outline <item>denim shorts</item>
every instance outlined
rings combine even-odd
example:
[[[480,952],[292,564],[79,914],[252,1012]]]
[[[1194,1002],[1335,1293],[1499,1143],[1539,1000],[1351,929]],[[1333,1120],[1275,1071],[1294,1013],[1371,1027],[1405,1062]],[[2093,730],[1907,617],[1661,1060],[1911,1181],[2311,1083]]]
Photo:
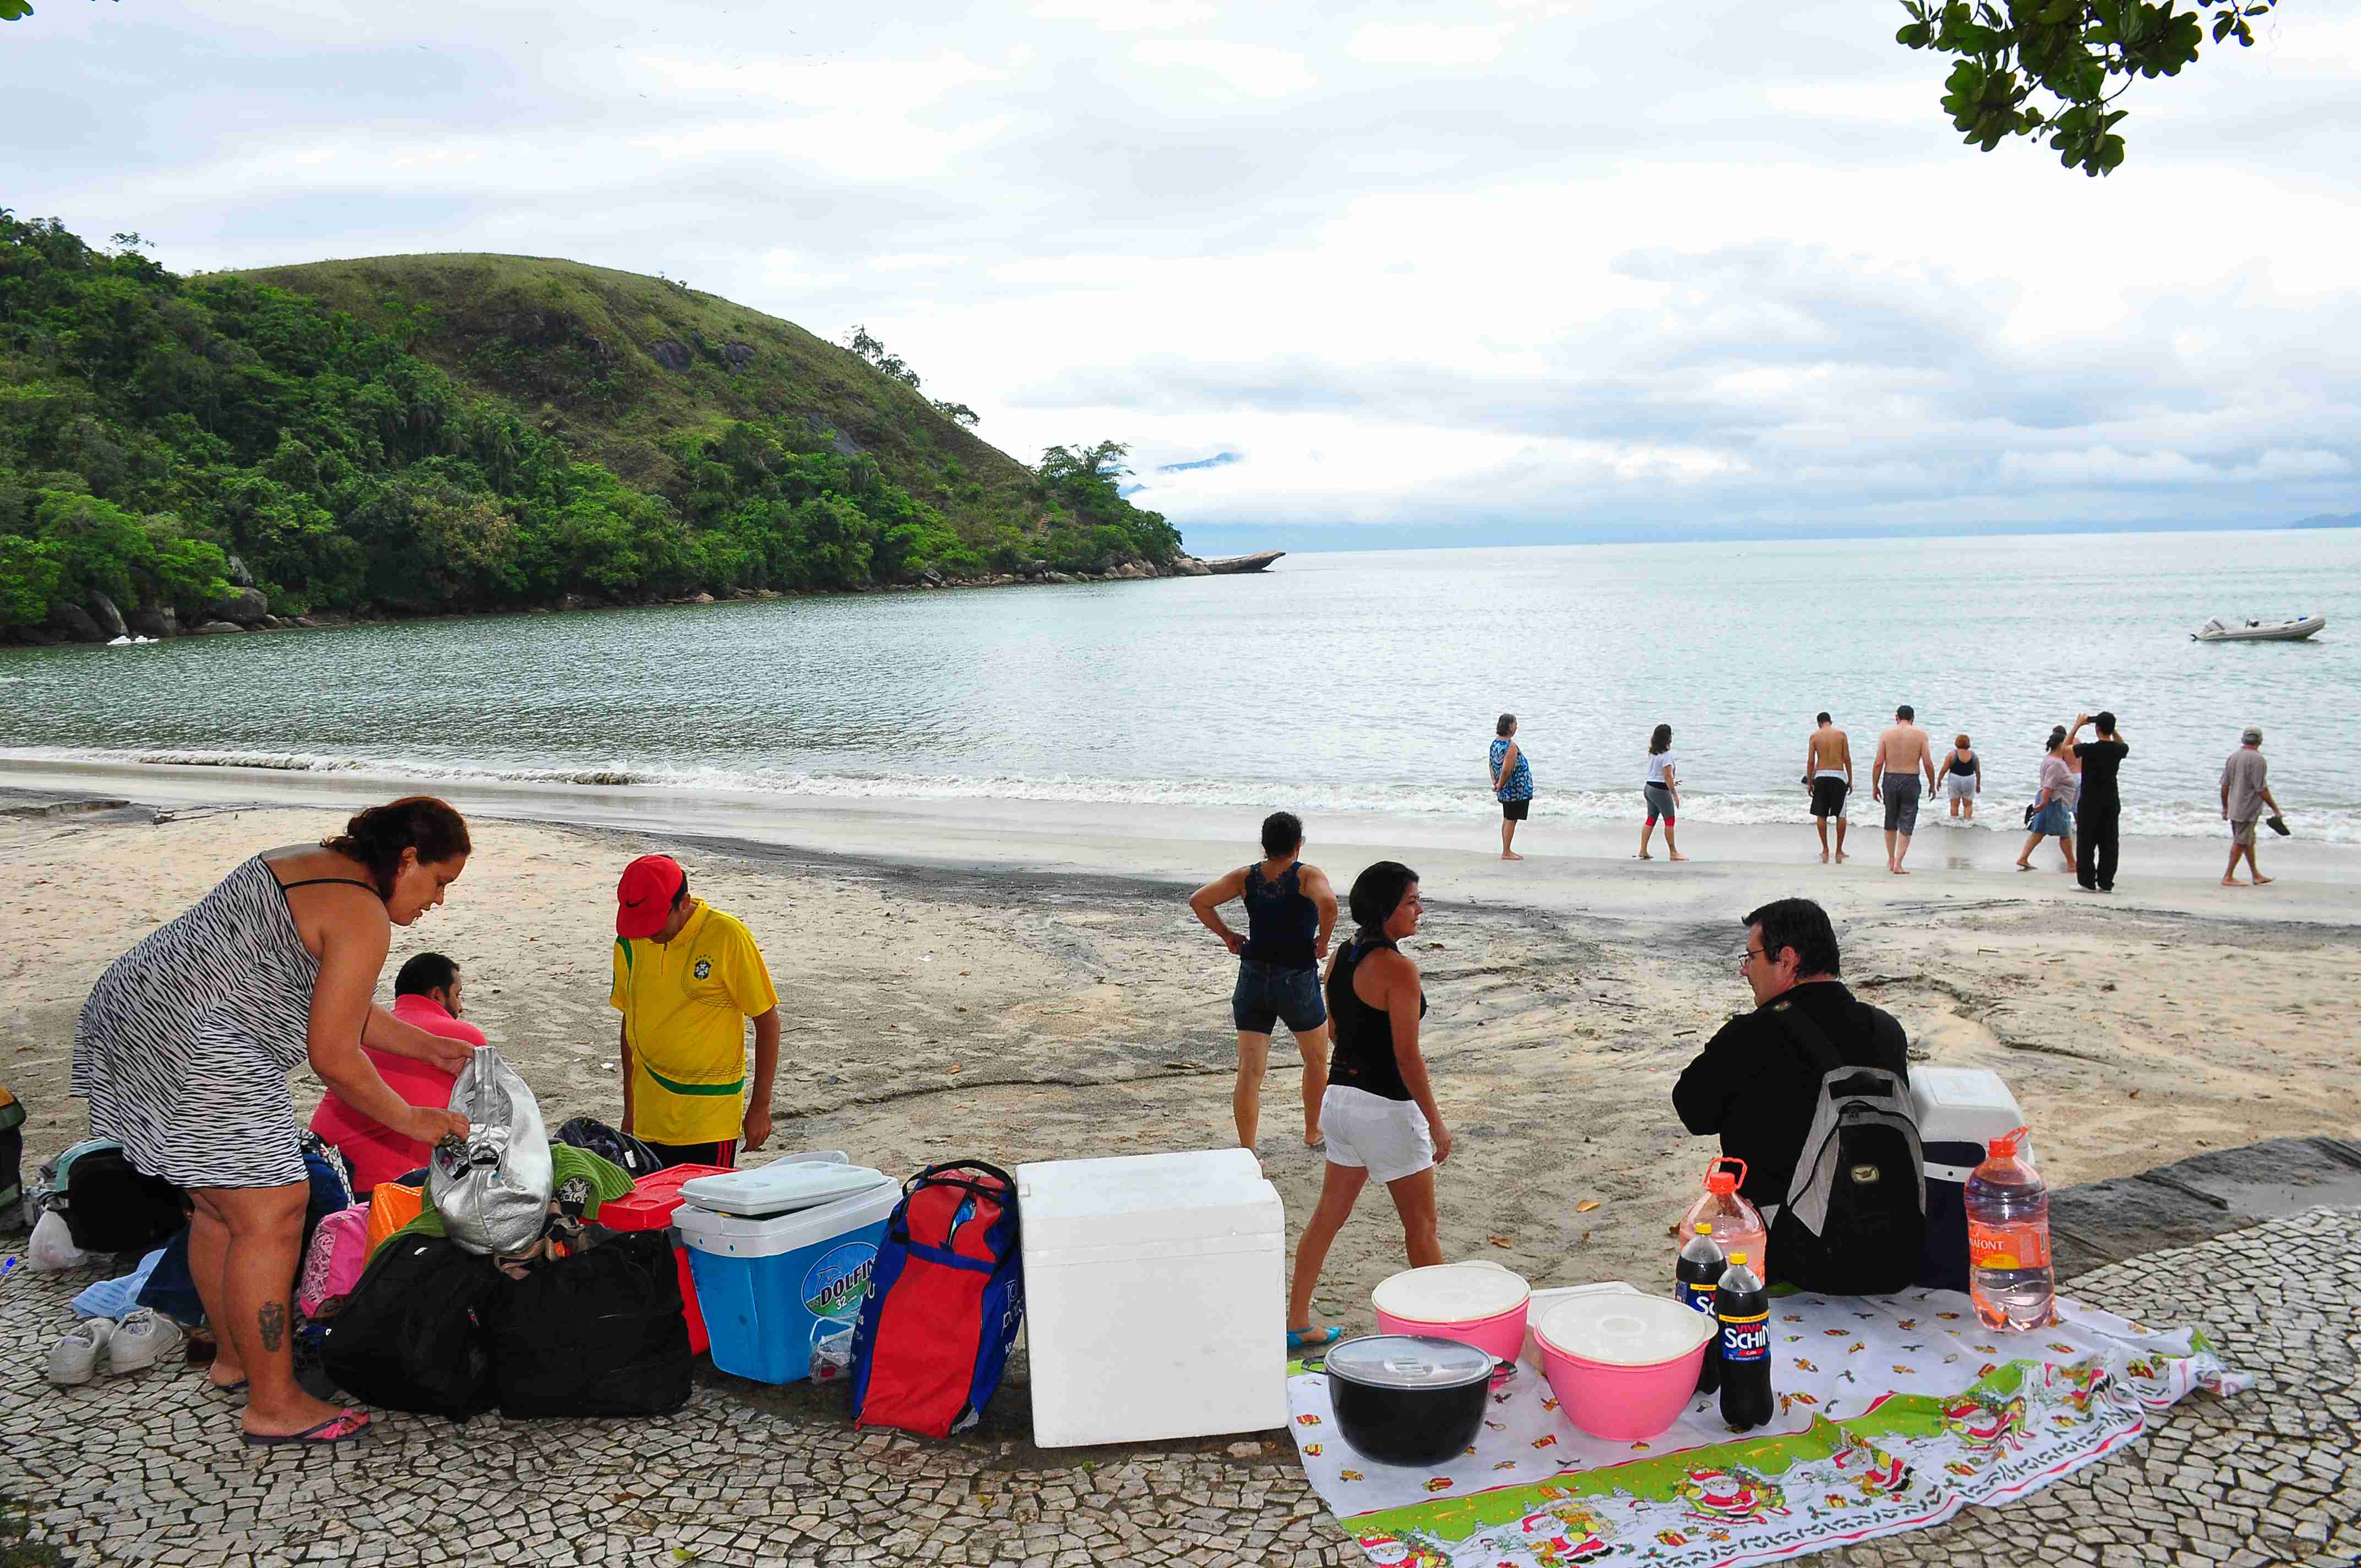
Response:
[[[1283,1020],[1290,1031],[1300,1034],[1325,1025],[1328,1019],[1316,969],[1286,968],[1253,959],[1241,959],[1232,1002],[1235,1028],[1243,1033],[1270,1034],[1276,1022]]]

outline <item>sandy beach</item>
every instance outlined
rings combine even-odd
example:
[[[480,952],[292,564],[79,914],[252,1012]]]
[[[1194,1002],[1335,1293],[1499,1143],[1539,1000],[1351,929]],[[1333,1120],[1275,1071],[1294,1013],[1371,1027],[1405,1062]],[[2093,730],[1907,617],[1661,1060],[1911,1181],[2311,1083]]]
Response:
[[[1486,851],[1490,822],[1312,821],[1307,856],[1343,884],[1368,860],[1396,854],[1421,870],[1431,913],[1414,948],[1433,1005],[1427,1049],[1457,1149],[1439,1181],[1447,1253],[1496,1258],[1543,1284],[1657,1277],[1664,1237],[1714,1146],[1683,1133],[1668,1104],[1673,1079],[1724,1017],[1749,1002],[1735,968],[1745,909],[1790,892],[1820,896],[1839,921],[1850,982],[1902,1018],[1926,1060],[1998,1069],[2030,1113],[2042,1165],[2054,1184],[2129,1174],[2205,1148],[2322,1132],[2350,1135],[2361,1083],[2361,992],[2351,983],[2361,907],[2355,852],[2288,841],[2264,850],[2272,889],[2219,889],[2220,845],[2193,839],[2127,841],[2122,892],[2101,901],[2054,871],[2014,872],[2015,835],[1922,832],[1909,879],[1887,877],[1872,835],[1846,867],[1819,866],[1807,828],[1692,830],[1687,865],[1631,862],[1624,834],[1535,822],[1528,861],[1507,867]],[[550,1117],[618,1114],[614,1016],[606,1005],[614,875],[631,855],[655,849],[679,856],[701,895],[746,920],[767,952],[785,1020],[772,1152],[829,1146],[897,1174],[959,1155],[1013,1163],[1216,1146],[1229,1140],[1231,962],[1185,908],[1191,886],[1249,855],[1253,823],[1241,812],[939,803],[906,807],[551,786],[472,786],[451,796],[476,821],[478,852],[446,907],[397,936],[390,963],[431,947],[462,962],[471,1013],[535,1087]],[[399,792],[387,780],[210,769],[37,769],[0,768],[1,904],[17,935],[0,968],[0,1078],[29,1105],[28,1163],[83,1135],[83,1107],[67,1094],[71,1026],[89,984],[109,960],[254,851],[327,833],[353,806]],[[1389,1210],[1372,1198],[1334,1251],[1322,1299],[1345,1323],[1367,1324],[1367,1292],[1401,1256]],[[1292,1053],[1281,1040],[1267,1092],[1262,1154],[1296,1223],[1317,1194],[1320,1161],[1299,1144]],[[69,794],[134,803],[106,810],[27,811]],[[299,1074],[297,1102],[306,1114],[319,1086]]]

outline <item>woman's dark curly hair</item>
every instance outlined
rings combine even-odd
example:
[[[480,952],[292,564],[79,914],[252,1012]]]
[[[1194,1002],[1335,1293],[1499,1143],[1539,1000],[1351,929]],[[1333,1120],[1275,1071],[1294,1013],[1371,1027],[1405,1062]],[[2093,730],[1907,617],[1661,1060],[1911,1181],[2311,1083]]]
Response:
[[[322,848],[351,857],[367,867],[380,896],[390,900],[404,849],[414,850],[419,862],[438,862],[467,855],[472,850],[468,830],[463,817],[444,800],[427,795],[412,795],[365,809],[350,818],[343,834],[322,840]]]

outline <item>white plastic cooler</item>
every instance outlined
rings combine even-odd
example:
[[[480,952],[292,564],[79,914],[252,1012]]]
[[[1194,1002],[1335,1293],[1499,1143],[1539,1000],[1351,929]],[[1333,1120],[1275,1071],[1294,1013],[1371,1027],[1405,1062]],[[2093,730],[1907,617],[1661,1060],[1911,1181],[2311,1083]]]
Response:
[[[1016,1168],[1035,1441],[1042,1448],[1171,1439],[1266,1430],[1285,1426],[1285,1225],[1280,1199],[1248,1150],[1232,1148],[1132,1157],[1027,1163]]]
[[[1908,1074],[1914,1112],[1918,1123],[1925,1169],[1928,1218],[1926,1248],[1917,1281],[1920,1286],[1964,1290],[1968,1283],[1967,1245],[1963,1199],[1965,1182],[1986,1157],[1991,1139],[2026,1124],[2023,1112],[2003,1079],[1987,1069],[1914,1066]]]

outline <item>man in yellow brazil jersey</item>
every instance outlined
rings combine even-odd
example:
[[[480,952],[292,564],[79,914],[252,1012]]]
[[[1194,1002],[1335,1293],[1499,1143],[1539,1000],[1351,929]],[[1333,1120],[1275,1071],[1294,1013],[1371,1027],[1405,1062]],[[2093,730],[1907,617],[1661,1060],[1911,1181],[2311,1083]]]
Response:
[[[620,1037],[623,1091],[622,1130],[648,1143],[665,1163],[733,1167],[739,1151],[758,1150],[771,1134],[771,1101],[780,1040],[777,997],[761,953],[743,923],[689,896],[685,871],[670,857],[648,854],[631,861],[620,879],[610,1003],[622,1014]],[[754,1060],[751,1098],[746,1095],[745,1020],[753,1022]]]

